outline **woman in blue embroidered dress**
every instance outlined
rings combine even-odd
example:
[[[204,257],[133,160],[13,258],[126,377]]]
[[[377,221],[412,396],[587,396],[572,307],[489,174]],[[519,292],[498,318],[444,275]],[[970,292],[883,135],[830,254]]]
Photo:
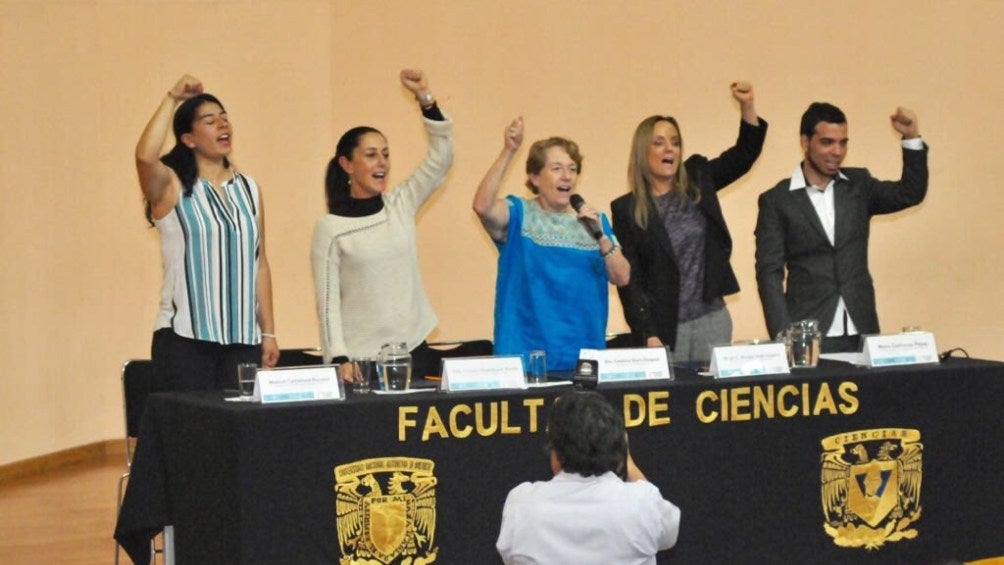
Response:
[[[524,125],[522,118],[515,118],[504,132],[504,148],[481,182],[474,197],[473,208],[500,252],[496,288],[494,341],[496,354],[524,354],[533,349],[545,349],[549,369],[560,371],[572,369],[581,348],[600,349],[604,347],[608,302],[608,282],[620,286],[628,284],[631,266],[620,252],[607,217],[585,203],[576,214],[570,203],[581,171],[582,158],[576,143],[563,138],[553,137],[535,142],[530,148],[526,164],[527,186],[535,197],[526,199],[509,196],[502,200],[496,195],[506,171],[522,142]],[[600,227],[600,238],[595,238],[584,223]]]
[[[273,321],[271,279],[265,248],[264,216],[260,191],[253,179],[237,172],[230,161],[233,131],[225,109],[218,99],[204,92],[202,83],[196,78],[185,74],[168,90],[142,134],[136,148],[135,158],[148,221],[160,231],[164,280],[152,346],[154,390],[189,390],[235,388],[237,363],[253,361],[269,368],[277,363],[279,354]],[[173,120],[175,145],[164,157],[159,154]]]

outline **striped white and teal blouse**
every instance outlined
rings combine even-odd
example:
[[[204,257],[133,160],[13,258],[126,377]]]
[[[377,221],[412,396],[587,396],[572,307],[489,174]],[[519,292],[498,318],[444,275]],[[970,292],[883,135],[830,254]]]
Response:
[[[207,181],[200,179],[194,184],[191,196],[180,195],[178,204],[168,215],[154,222],[160,233],[164,277],[156,329],[171,327],[179,336],[223,344],[258,344],[261,338],[256,314],[258,304],[256,294],[257,262],[260,244],[258,221],[260,208],[259,191],[255,181],[243,175],[236,174],[217,192]]]

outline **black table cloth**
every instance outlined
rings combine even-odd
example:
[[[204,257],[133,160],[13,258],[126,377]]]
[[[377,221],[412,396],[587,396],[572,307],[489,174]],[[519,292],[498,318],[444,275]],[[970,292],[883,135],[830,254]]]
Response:
[[[1004,555],[1003,421],[1004,363],[951,359],[940,365],[875,369],[832,363],[790,374],[714,380],[680,369],[675,380],[600,385],[600,391],[625,412],[633,456],[644,473],[683,511],[678,547],[658,556],[661,563],[934,563]],[[129,484],[115,534],[136,562],[145,562],[148,538],[167,524],[174,525],[177,563],[339,563],[378,553],[386,563],[425,559],[445,564],[498,563],[494,547],[507,491],[522,481],[547,480],[550,474],[543,431],[549,404],[565,387],[462,393],[428,392],[399,396],[351,395],[343,401],[267,405],[226,402],[219,392],[158,394],[148,400]],[[826,488],[868,489],[867,480],[880,479],[886,487],[902,490],[912,481],[919,485],[919,501],[884,496],[870,512],[891,530],[874,548],[839,546],[851,537],[845,530],[840,540],[826,530]],[[834,472],[847,483],[823,481],[827,437],[849,448]],[[407,527],[382,536],[377,530],[404,515]],[[896,435],[912,429],[920,436],[908,442]],[[848,474],[852,464],[873,473]],[[861,512],[863,501],[843,501]],[[911,458],[896,459],[906,446]]]

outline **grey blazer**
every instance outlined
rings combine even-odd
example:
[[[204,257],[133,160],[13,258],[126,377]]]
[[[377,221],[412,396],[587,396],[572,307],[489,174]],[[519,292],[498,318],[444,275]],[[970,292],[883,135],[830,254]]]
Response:
[[[773,338],[793,321],[816,318],[824,332],[832,323],[839,297],[843,297],[849,314],[860,334],[879,333],[879,328],[873,283],[868,266],[868,244],[871,216],[896,212],[920,203],[925,197],[928,185],[927,144],[922,150],[903,149],[903,171],[900,181],[881,181],[871,176],[867,169],[851,168],[840,170],[848,179],[838,179],[834,184],[835,242],[831,244],[805,190],[789,190],[790,179],[786,179],[759,196],[759,211],[756,228],[756,278],[769,336]]]

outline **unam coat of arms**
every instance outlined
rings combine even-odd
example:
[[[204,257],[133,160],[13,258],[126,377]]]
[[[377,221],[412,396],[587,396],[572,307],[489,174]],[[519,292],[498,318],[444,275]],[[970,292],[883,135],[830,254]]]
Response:
[[[821,459],[821,490],[824,519],[824,530],[833,538],[836,545],[844,547],[862,547],[873,551],[888,542],[914,538],[919,534],[909,526],[921,517],[920,503],[923,447],[918,429],[881,428],[843,433],[825,438],[822,442],[824,450]]]
[[[435,562],[438,551],[434,546],[436,508],[434,462],[427,459],[400,457],[387,457],[363,460],[338,466],[334,468],[338,541],[342,556],[339,565],[425,565]]]

